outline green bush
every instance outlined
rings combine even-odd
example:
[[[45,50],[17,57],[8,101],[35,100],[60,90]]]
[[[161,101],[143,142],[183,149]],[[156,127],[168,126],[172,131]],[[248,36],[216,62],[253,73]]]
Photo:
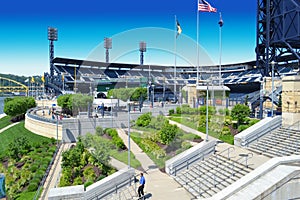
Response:
[[[39,167],[38,165],[34,164],[30,167],[30,171],[33,173],[36,172]]]
[[[249,124],[251,126],[255,124],[261,120],[257,119],[250,119]]]
[[[141,127],[145,127],[149,125],[151,121],[151,113],[149,112],[144,114],[141,115],[141,117],[140,115],[136,121],[136,125]]]
[[[98,126],[96,128],[96,135],[101,136],[104,134],[104,131],[102,127]]]
[[[222,128],[222,130],[221,134],[224,135],[230,135],[231,133],[229,127],[225,126]]]
[[[175,113],[174,109],[170,109],[169,111],[169,115],[173,115]]]
[[[27,189],[28,192],[32,192],[37,190],[38,189],[38,185],[39,184],[33,182],[29,183],[29,185]]]
[[[126,147],[123,141],[118,135],[118,134],[117,130],[113,129],[106,129],[105,131],[108,135],[112,137],[112,141],[118,148],[122,149],[126,149]]]
[[[94,183],[93,181],[89,180],[88,180],[84,183],[84,187],[86,190],[86,188]]]
[[[182,112],[181,107],[176,107],[176,114],[182,114]]]
[[[241,125],[239,126],[238,127],[238,132],[241,132],[245,130],[251,126],[247,125]]]
[[[183,141],[181,145],[182,148],[186,150],[192,147],[193,146],[189,143],[191,142],[185,141]]]

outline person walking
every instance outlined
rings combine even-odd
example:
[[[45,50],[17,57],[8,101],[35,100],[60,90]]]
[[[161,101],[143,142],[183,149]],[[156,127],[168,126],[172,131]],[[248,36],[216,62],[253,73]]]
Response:
[[[138,191],[139,199],[141,199],[141,197],[144,197],[144,193],[145,179],[142,172],[141,174],[140,172],[140,177],[141,175],[139,182],[140,186],[139,184]]]

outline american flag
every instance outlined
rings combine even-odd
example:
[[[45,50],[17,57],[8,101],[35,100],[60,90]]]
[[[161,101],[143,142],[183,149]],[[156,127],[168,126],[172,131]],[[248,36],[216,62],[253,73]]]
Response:
[[[203,0],[198,0],[198,11],[207,12],[217,12],[217,9],[211,6],[207,1]]]

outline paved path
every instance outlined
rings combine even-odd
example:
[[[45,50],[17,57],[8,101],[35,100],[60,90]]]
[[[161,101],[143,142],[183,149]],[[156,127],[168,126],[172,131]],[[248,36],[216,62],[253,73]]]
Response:
[[[186,126],[179,123],[171,120],[169,118],[169,123],[171,124],[175,124],[181,129],[189,133],[191,133],[195,134],[199,136],[204,140],[205,140],[207,136],[206,135],[205,133],[201,132]],[[217,139],[208,135],[208,139],[209,141],[214,140],[215,140]]]
[[[1,133],[10,128],[18,124],[19,123],[21,122],[16,122],[14,123],[9,125],[1,129],[0,132]]]
[[[51,188],[54,188],[58,186],[61,171],[61,167],[62,155],[61,157],[62,152],[63,152],[69,149],[72,144],[73,143],[69,143],[67,144],[63,144],[61,145],[56,157],[55,158],[52,166],[46,179],[42,193],[39,200],[48,199],[48,194]]]
[[[151,194],[151,199],[156,200],[172,199],[189,200],[192,198],[192,195],[183,188],[172,178],[166,174],[161,172],[155,164],[140,148],[131,138],[130,140],[131,152],[135,155],[136,159],[140,161],[144,170],[144,174],[146,181],[145,190],[145,194]],[[128,148],[128,136],[123,129],[118,129],[118,133]]]

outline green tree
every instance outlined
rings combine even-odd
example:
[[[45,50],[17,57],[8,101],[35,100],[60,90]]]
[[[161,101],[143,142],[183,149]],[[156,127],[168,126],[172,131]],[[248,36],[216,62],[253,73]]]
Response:
[[[77,112],[86,111],[87,111],[89,105],[92,105],[93,101],[93,97],[88,95],[80,94],[65,94],[67,95],[62,95],[58,97],[57,102],[58,105],[62,107],[63,114],[64,113],[69,114],[76,115],[79,113]]]
[[[165,121],[165,122],[159,134],[161,141],[164,144],[169,144],[173,141],[177,134],[179,130],[179,128],[175,125],[173,125],[169,124],[169,121]]]
[[[71,114],[72,107],[71,100],[71,96],[73,95],[69,94],[64,94],[66,95],[60,95],[57,99],[57,104],[62,108],[62,112],[66,114]]]
[[[95,160],[103,164],[108,164],[109,160],[110,160],[109,153],[110,146],[108,142],[102,139],[99,136],[88,133],[86,136],[82,137],[82,140],[83,144],[86,148],[91,150],[91,153]]]
[[[250,112],[251,112],[249,107],[243,104],[238,104],[236,105],[235,105],[231,111],[231,116],[233,120],[237,120],[238,124],[238,125],[242,124],[246,121],[250,114]]]
[[[143,88],[139,87],[137,88],[123,88],[113,89],[108,91],[108,95],[109,97],[112,96],[115,98],[121,99],[122,101],[126,101],[129,99],[132,101],[140,101],[141,98],[144,101],[147,97],[147,88]]]
[[[8,115],[13,117],[16,116],[20,115],[25,114],[27,110],[36,106],[36,105],[35,101],[33,97],[17,97],[13,98],[9,98],[6,100],[5,101],[4,108],[4,112]]]
[[[151,113],[149,112],[144,114],[141,115],[141,117],[140,115],[136,121],[136,125],[141,127],[145,127],[149,125],[151,121]]]

